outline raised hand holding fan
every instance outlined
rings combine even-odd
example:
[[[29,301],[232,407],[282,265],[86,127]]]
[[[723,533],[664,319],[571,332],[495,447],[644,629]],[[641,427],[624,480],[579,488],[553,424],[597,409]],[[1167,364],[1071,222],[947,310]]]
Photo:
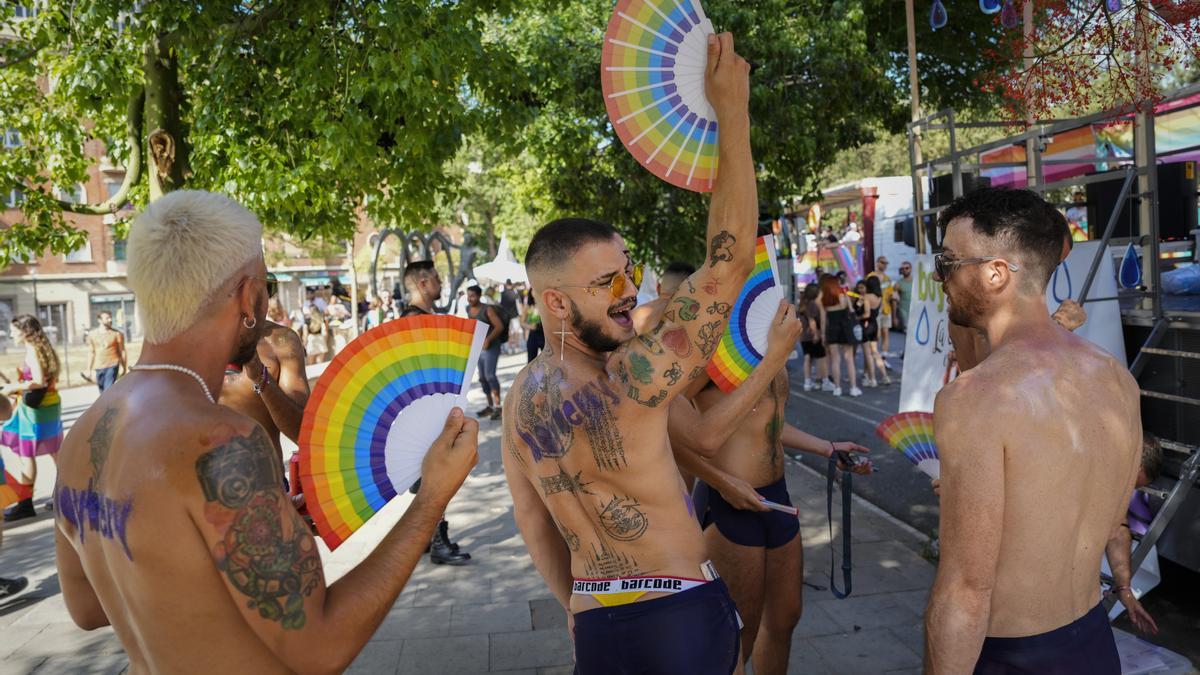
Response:
[[[421,463],[432,442],[437,438],[452,407],[463,406],[488,327],[480,322],[452,316],[422,315],[393,320],[366,332],[339,352],[319,379],[307,404],[300,436],[300,476],[306,502],[321,537],[333,550],[400,492],[406,489],[419,477]]]
[[[649,171],[673,185],[698,192],[708,192],[713,189],[718,165],[718,132],[716,114],[705,95],[705,75],[707,64],[707,35],[715,33],[698,0],[619,0],[605,35],[602,57],[602,87],[610,120],[625,147]]]
[[[776,252],[773,235],[767,235],[757,240],[754,267],[733,307],[724,335],[707,367],[708,374],[721,390],[727,393],[737,388],[763,359],[767,348],[769,331],[780,302],[784,298],[776,263]]]

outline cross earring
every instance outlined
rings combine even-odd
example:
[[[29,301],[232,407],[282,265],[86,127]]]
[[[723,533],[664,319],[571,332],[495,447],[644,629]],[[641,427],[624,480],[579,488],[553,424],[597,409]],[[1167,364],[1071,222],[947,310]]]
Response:
[[[565,319],[562,319],[561,330],[554,333],[560,335],[560,361],[564,360],[565,344],[565,339],[566,335],[573,334],[565,329]]]

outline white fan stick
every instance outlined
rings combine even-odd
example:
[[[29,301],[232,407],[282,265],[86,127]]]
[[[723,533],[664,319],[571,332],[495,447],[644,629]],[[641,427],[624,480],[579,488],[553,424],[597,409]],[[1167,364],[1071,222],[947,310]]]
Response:
[[[676,56],[658,50],[610,38],[608,39],[610,43],[648,53],[666,58],[672,59]]]
[[[617,120],[617,124],[622,124],[634,117],[642,113],[667,101],[677,94],[673,93],[669,93],[635,111],[632,112]]]
[[[647,159],[646,164],[650,163],[670,140],[682,124],[686,119],[686,116],[681,115],[679,119],[671,130],[663,139]]]
[[[699,120],[698,118],[692,122],[688,132],[684,136],[684,140],[680,145],[679,149],[673,159],[667,170],[667,174],[668,176],[672,174],[680,156],[681,156],[684,150],[691,142],[693,133]]]
[[[656,30],[622,12],[618,12],[619,16],[648,32],[657,36],[665,41],[678,45],[680,43],[668,37],[663,35]]]
[[[681,34],[686,35],[688,31],[685,31],[666,14],[651,0],[646,3],[650,8],[660,16],[677,31]]]
[[[672,84],[674,77],[657,83],[653,83],[609,94],[606,98],[615,98],[656,88],[668,86],[668,84]],[[613,71],[612,67],[606,70]]]

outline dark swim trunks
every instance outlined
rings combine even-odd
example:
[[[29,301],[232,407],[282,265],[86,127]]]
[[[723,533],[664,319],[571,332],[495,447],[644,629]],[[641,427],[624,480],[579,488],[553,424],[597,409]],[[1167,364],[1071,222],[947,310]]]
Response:
[[[717,490],[713,489],[703,482],[697,481],[693,497],[702,527],[714,524],[725,538],[736,544],[753,547],[778,548],[792,541],[799,532],[798,517],[774,510],[761,512],[737,509],[730,505]],[[785,478],[781,477],[777,482],[755,489],[761,496],[775,503],[791,506]],[[701,503],[706,505],[702,510]]]
[[[733,601],[724,582],[718,578],[695,588],[655,599],[612,607],[602,607],[575,614],[575,671],[576,675],[661,674],[729,675],[736,668],[740,645],[739,625]]]
[[[1026,673],[1044,675],[1086,674],[1091,675],[1117,675],[1121,672],[1120,661],[1106,613],[1101,603],[1080,618],[1070,624],[1039,635],[1011,638],[986,637],[974,671],[975,675],[994,675]]]

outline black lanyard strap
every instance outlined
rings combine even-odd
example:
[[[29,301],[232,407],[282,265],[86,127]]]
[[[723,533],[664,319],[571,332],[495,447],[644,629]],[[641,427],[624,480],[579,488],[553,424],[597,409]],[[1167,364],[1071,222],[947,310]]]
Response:
[[[843,599],[851,595],[852,583],[851,525],[852,475],[850,471],[843,472],[841,488],[842,496],[842,572],[844,584],[844,591],[839,591],[835,585],[834,566],[835,555],[832,527],[832,506],[835,477],[838,472],[838,461],[836,456],[830,456],[827,474],[827,513],[830,541],[831,566],[830,571],[830,590],[836,598]]]

